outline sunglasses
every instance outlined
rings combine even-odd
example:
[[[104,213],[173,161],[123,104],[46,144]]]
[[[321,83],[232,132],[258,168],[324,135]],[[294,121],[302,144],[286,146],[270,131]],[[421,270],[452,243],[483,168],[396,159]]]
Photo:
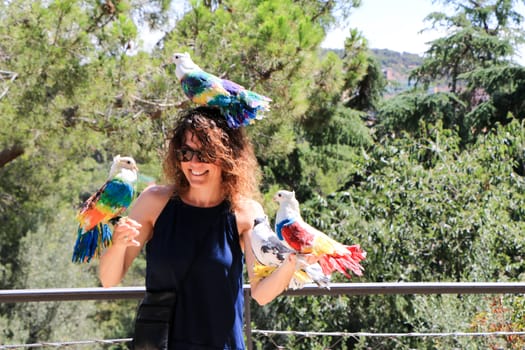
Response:
[[[199,151],[188,148],[183,148],[181,149],[177,149],[175,152],[178,161],[183,162],[188,162],[192,160],[194,156],[197,156],[198,161],[204,163],[210,163],[211,159]]]

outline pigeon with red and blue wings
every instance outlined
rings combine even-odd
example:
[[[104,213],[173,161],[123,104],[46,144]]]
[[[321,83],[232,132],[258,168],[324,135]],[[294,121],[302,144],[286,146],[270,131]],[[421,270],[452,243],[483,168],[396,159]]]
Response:
[[[255,119],[263,119],[262,113],[269,111],[270,98],[251,91],[232,81],[220,78],[203,70],[197,65],[192,60],[188,53],[175,53],[172,58],[172,62],[176,65],[175,73],[181,84],[184,93],[190,100],[199,105],[219,108],[226,119],[228,124],[232,128],[237,128],[248,124]]]
[[[307,254],[312,254],[318,257],[318,261],[324,273],[328,275],[335,271],[339,271],[349,278],[352,276],[347,271],[353,272],[357,277],[362,275],[363,268],[360,263],[366,256],[366,252],[363,251],[359,245],[345,245],[333,239],[304,221],[300,214],[299,202],[296,200],[294,191],[279,190],[274,197],[279,204],[275,222],[276,228],[275,230],[280,239],[284,240],[290,247],[300,253]]]
[[[296,254],[297,252],[287,246],[284,242],[280,240],[272,229],[266,216],[264,217],[255,219],[251,237],[251,242],[252,250],[256,258],[256,261],[253,269],[254,275],[254,280],[259,280],[267,276],[280,266],[290,254]],[[290,281],[288,288],[295,289],[303,288],[305,283],[316,283],[319,287],[324,287],[329,289],[330,275],[325,275],[318,263],[309,264],[304,255],[298,255],[297,259],[296,270]]]

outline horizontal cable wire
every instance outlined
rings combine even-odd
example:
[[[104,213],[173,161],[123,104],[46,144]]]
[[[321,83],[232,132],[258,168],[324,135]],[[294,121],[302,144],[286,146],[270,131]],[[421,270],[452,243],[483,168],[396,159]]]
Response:
[[[508,331],[486,332],[419,332],[397,333],[383,333],[361,332],[327,332],[305,331],[289,331],[267,330],[252,330],[252,334],[260,334],[264,336],[278,335],[310,337],[319,336],[344,337],[351,337],[353,338],[366,337],[400,338],[405,337],[490,337],[509,336],[513,335],[518,336],[525,336],[525,331]],[[113,344],[131,342],[133,338],[123,338],[121,339],[95,340],[74,341],[54,342],[46,342],[26,344],[0,345],[0,350],[28,348],[62,347],[82,345],[105,344]]]
[[[105,344],[114,344],[130,342],[132,341],[132,338],[124,338],[120,339],[95,340],[70,341],[54,342],[44,342],[28,344],[20,344],[4,345],[0,345],[0,350],[9,349],[35,348],[53,347],[57,348],[62,347],[75,346],[82,345]]]
[[[391,338],[412,337],[463,337],[468,336],[472,337],[481,336],[507,336],[512,335],[525,336],[525,331],[507,331],[485,332],[428,332],[388,333],[355,332],[326,332],[304,331],[287,331],[265,330],[252,330],[252,334],[261,334],[266,336],[273,335],[291,335],[307,337],[320,336],[355,337],[353,338],[362,337],[387,337]]]
[[[431,337],[435,338],[450,337],[500,337],[512,335],[525,336],[525,332],[499,331],[501,332],[432,332],[428,333],[424,332],[392,333],[353,332],[327,332],[295,331],[281,331],[253,329],[251,334],[260,334],[265,336],[276,335],[290,335],[306,337],[336,337],[357,338],[361,337],[392,338],[415,337]],[[0,349],[38,348],[45,347],[64,347],[78,345],[109,344],[114,344],[131,342],[133,338],[125,338],[121,339],[91,340],[85,340],[58,342],[47,342],[27,344],[0,345]]]

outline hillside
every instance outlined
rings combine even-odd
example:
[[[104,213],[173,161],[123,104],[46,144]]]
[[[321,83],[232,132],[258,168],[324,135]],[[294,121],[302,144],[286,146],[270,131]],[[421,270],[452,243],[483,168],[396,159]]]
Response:
[[[371,50],[381,65],[385,72],[386,78],[390,81],[394,81],[407,84],[410,72],[422,64],[423,59],[420,55],[404,52],[402,53],[386,49],[371,49]]]
[[[408,79],[411,71],[422,64],[423,58],[416,54],[405,52],[399,52],[387,49],[371,49],[371,51],[380,64],[384,72],[386,78],[389,82],[387,95],[398,93],[409,88]],[[342,56],[345,50],[339,49],[328,49],[334,52],[341,56]]]

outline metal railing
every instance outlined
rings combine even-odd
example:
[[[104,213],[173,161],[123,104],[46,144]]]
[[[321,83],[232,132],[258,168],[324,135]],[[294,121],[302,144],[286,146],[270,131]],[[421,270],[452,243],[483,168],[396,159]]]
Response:
[[[381,283],[334,283],[330,285],[330,289],[323,289],[315,285],[305,285],[303,289],[285,291],[282,295],[295,296],[330,295],[391,295],[396,294],[400,295],[415,294],[525,294],[525,282],[396,282],[392,283],[385,282]],[[51,301],[107,300],[134,299],[139,299],[143,297],[145,291],[145,287],[122,287],[100,288],[66,288],[42,289],[0,290],[0,303],[38,302]],[[252,341],[251,316],[249,304],[250,292],[250,285],[244,285],[245,303],[245,329],[248,349],[252,349]],[[68,345],[63,343],[47,343],[43,344],[34,344],[33,348],[43,345],[53,346],[53,344]],[[10,345],[0,345],[0,349],[11,349]],[[425,334],[409,334],[405,336],[425,336]],[[525,332],[509,332],[513,334],[525,335]],[[117,339],[121,342],[128,342],[132,339]],[[79,344],[91,341],[80,341]],[[496,335],[502,332],[495,332]]]

